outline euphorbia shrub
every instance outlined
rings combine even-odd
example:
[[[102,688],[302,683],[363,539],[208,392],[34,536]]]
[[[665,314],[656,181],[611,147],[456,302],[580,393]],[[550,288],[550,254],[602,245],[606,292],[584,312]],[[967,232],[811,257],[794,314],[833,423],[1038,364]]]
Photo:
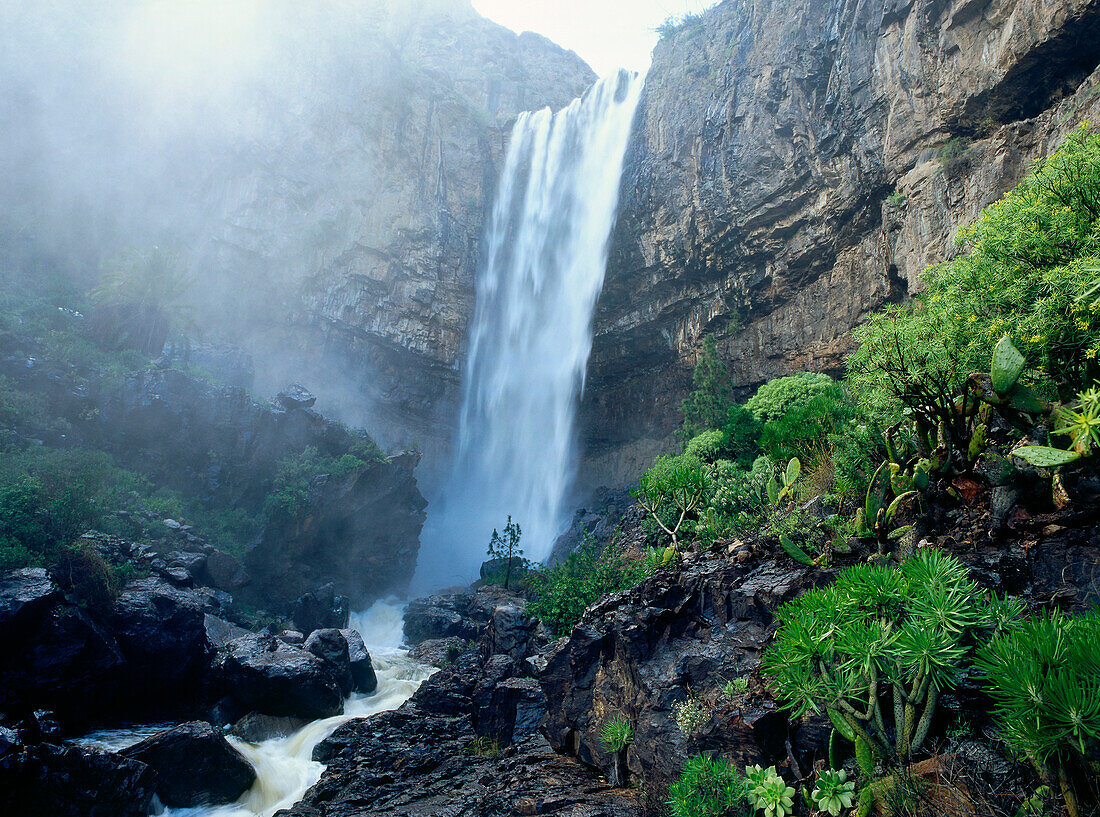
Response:
[[[780,607],[777,615],[782,624],[763,662],[764,670],[796,716],[811,710],[828,714],[839,733],[857,744],[857,756],[896,754],[904,759],[920,748],[927,736],[939,693],[953,686],[971,662],[973,646],[1018,616],[1022,606],[1013,600],[986,599],[955,558],[929,548],[896,568],[867,564],[851,567],[840,574],[833,585],[810,592]]]

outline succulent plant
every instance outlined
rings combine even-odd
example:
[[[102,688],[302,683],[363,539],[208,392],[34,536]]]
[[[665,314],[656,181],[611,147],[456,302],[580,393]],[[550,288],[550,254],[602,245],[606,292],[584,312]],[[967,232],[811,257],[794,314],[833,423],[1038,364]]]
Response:
[[[784,817],[794,812],[793,800],[796,790],[792,787],[788,786],[773,766],[763,769],[758,765],[746,768],[746,778],[748,785],[748,799],[753,806],[767,817]]]
[[[620,751],[633,742],[634,738],[634,728],[630,721],[624,716],[617,716],[604,724],[599,731],[599,740],[606,752],[615,753]]]
[[[837,817],[843,809],[852,807],[855,797],[855,783],[847,780],[847,775],[845,771],[826,770],[820,773],[817,784],[811,795],[811,800],[816,808]]]

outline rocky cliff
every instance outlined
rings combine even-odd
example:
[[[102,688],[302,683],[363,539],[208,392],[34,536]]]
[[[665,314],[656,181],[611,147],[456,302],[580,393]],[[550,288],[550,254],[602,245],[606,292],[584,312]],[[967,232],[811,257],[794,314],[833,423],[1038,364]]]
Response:
[[[1074,126],[1100,109],[1100,3],[1090,0],[902,0],[873,4],[834,0],[797,0],[793,3],[729,0],[665,36],[657,47],[630,152],[608,277],[599,307],[583,417],[587,472],[593,484],[629,482],[659,451],[668,449],[703,335],[714,334],[740,388],[747,391],[764,380],[799,370],[840,371],[852,328],[884,302],[902,300],[917,289],[922,268],[956,253],[952,240],[957,229],[1012,186]]]

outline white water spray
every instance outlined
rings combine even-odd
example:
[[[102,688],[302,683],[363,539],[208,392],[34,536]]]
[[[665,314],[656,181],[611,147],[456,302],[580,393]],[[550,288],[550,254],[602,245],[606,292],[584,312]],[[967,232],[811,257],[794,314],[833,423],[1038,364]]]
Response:
[[[319,780],[324,770],[324,765],[311,759],[314,747],[348,720],[398,708],[434,670],[410,659],[400,647],[402,640],[403,606],[380,600],[364,613],[353,615],[349,625],[360,632],[370,652],[378,680],[377,690],[370,695],[354,695],[346,702],[343,714],[309,723],[293,734],[252,744],[229,736],[228,741],[256,768],[257,780],[238,802],[225,806],[167,810],[162,817],[269,817],[279,810],[291,807]],[[98,732],[78,742],[105,751],[118,751],[168,727],[161,725],[135,729]]]
[[[487,236],[485,261],[479,276],[453,470],[424,531],[416,584],[426,589],[471,579],[484,557],[491,530],[503,527],[508,515],[523,528],[523,546],[529,559],[545,560],[562,529],[576,462],[575,416],[591,348],[593,311],[602,287],[628,139],[644,82],[640,76],[622,72],[597,83],[586,95],[555,115],[547,110],[520,115],[514,127]]]

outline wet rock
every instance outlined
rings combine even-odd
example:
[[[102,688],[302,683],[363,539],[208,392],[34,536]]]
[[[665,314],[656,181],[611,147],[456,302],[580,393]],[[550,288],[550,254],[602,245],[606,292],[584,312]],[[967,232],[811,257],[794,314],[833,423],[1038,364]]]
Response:
[[[317,399],[316,396],[303,386],[299,384],[290,384],[277,394],[277,399],[280,405],[287,410],[304,409],[312,408],[315,404]]]
[[[343,629],[339,631],[347,643],[353,683],[353,690],[363,694],[369,694],[375,691],[378,684],[376,674],[371,657],[360,633],[353,629]]]
[[[494,585],[489,585],[470,590],[438,594],[411,601],[405,611],[404,633],[407,643],[414,646],[424,641],[445,638],[475,639],[479,637],[489,622],[497,606],[507,603],[515,604],[520,600],[516,594]]]
[[[250,577],[239,561],[231,555],[219,550],[214,550],[206,556],[200,578],[205,582],[216,588],[230,593],[248,584]]]
[[[10,633],[35,621],[40,615],[63,597],[62,591],[49,577],[46,570],[41,568],[27,568],[8,572],[0,576],[0,632]]]
[[[0,812],[11,815],[48,815],[52,817],[145,817],[151,810],[156,774],[146,764],[115,755],[87,750],[79,747],[61,747],[44,743],[25,747],[24,751],[12,753],[0,759]]]
[[[330,628],[341,629],[347,627],[350,618],[348,598],[336,594],[334,583],[328,583],[318,589],[304,593],[296,599],[292,607],[291,617],[299,631],[307,635],[318,629]]]
[[[236,625],[212,615],[204,614],[204,625],[208,641],[213,647],[218,648],[225,646],[228,642],[247,634],[248,631]]]
[[[778,762],[786,758],[785,742],[790,737],[798,749],[798,733],[762,688],[738,701],[728,716],[713,719],[698,735],[685,736],[674,721],[673,705],[690,697],[716,693],[729,679],[754,673],[772,633],[773,613],[778,605],[833,575],[830,571],[794,566],[784,559],[751,567],[722,559],[698,559],[673,570],[661,570],[632,589],[612,595],[591,606],[569,636],[552,644],[537,663],[548,710],[545,732],[554,747],[611,773],[616,759],[604,750],[597,734],[607,719],[622,714],[634,724],[636,737],[627,760],[631,774],[648,781],[669,780],[677,774],[684,758],[707,749],[719,749],[741,764]],[[810,733],[803,751],[815,752],[817,733]]]
[[[321,629],[314,631],[304,642],[304,649],[316,656],[326,663],[334,676],[344,697],[350,695],[355,686],[349,654],[349,645],[340,629]]]
[[[453,636],[448,638],[436,639],[429,639],[418,644],[410,650],[409,656],[419,662],[430,666],[442,668],[451,664],[466,650],[472,649],[471,642]]]
[[[150,737],[122,751],[122,756],[145,764],[157,772],[156,792],[162,802],[170,808],[183,808],[209,804],[215,805],[233,802],[252,785],[256,778],[255,770],[241,754],[229,744],[223,736],[205,721],[192,721]]]
[[[219,660],[218,672],[222,688],[246,711],[254,711],[271,715],[317,719],[338,714],[342,711],[343,697],[338,679],[327,663],[306,650],[286,644],[271,636],[251,634],[229,642]]]
[[[307,721],[299,718],[272,716],[259,713],[251,713],[233,723],[229,733],[247,742],[258,743],[272,738],[283,737],[295,733],[306,725]]]

